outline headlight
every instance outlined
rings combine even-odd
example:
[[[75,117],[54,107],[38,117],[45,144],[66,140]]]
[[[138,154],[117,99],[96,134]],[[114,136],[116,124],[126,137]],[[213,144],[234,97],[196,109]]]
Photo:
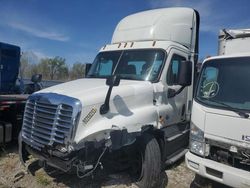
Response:
[[[201,156],[204,156],[205,147],[205,143],[193,140],[190,140],[190,151]]]
[[[193,122],[191,122],[190,138],[197,141],[203,142],[204,140],[204,133],[201,129],[196,126],[195,126]]]
[[[191,122],[190,139],[190,151],[201,156],[208,156],[209,152],[209,145],[205,143],[204,134],[205,133]]]

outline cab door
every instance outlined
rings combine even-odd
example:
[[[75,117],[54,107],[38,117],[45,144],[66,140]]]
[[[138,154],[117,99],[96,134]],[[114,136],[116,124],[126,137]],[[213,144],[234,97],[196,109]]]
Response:
[[[178,94],[171,98],[169,93],[178,91],[182,86],[177,84],[177,79],[180,72],[180,65],[182,61],[187,61],[188,57],[188,54],[176,49],[172,49],[168,55],[168,58],[166,63],[167,69],[166,68],[162,76],[162,83],[164,86],[163,99],[163,104],[164,108],[160,112],[160,117],[164,118],[162,129],[164,133],[165,143],[165,155],[167,160],[175,153],[183,152],[187,148],[188,144],[189,125],[186,120],[187,91],[187,87],[185,88]]]
[[[163,76],[163,83],[165,88],[164,91],[164,97],[165,101],[164,102],[166,106],[167,104],[167,115],[165,123],[167,125],[176,124],[185,120],[185,116],[187,99],[187,88],[185,88],[178,94],[173,97],[170,97],[170,93],[178,91],[181,87],[181,86],[177,84],[177,80],[178,76],[180,73],[180,64],[182,61],[186,61],[189,55],[181,51],[174,49],[172,49],[169,54],[168,57],[167,63],[168,67],[167,70]]]

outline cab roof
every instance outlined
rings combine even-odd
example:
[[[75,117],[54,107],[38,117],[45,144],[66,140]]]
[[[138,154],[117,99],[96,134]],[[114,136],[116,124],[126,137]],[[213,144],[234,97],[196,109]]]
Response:
[[[193,51],[195,51],[197,36],[199,25],[199,16],[198,12],[190,8],[186,8],[179,7],[175,8],[167,8],[157,9],[145,11],[130,15],[121,20],[117,26],[113,34],[112,40],[112,44],[124,42],[139,41],[171,41],[179,43]]]

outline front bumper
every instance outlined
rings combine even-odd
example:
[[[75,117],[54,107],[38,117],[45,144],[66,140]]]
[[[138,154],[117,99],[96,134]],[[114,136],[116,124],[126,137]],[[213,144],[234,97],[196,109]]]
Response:
[[[185,156],[185,161],[188,168],[200,175],[207,178],[226,185],[237,188],[249,188],[250,186],[250,172],[249,172],[232,167],[228,166],[224,164],[200,157],[191,153],[192,152],[188,152]]]
[[[51,166],[61,170],[65,172],[67,172],[71,170],[73,166],[72,166],[74,161],[77,159],[77,155],[73,155],[62,158],[61,158],[54,156],[47,155],[37,150],[36,150],[29,146],[24,142],[22,140],[19,135],[19,155],[21,163],[25,166],[26,161],[29,159],[29,155],[31,155],[38,159],[42,162],[42,164]]]
[[[33,155],[34,157],[39,159],[43,163],[41,164],[52,166],[61,170],[65,172],[71,171],[74,167],[80,163],[83,163],[87,165],[90,164],[94,165],[101,154],[103,152],[104,148],[108,147],[110,151],[115,151],[120,149],[124,146],[131,145],[136,141],[136,137],[141,134],[139,132],[129,133],[125,129],[121,130],[111,130],[109,139],[105,139],[98,141],[94,141],[82,142],[82,144],[74,145],[76,149],[75,149],[68,153],[62,153],[53,150],[53,148],[49,151],[45,149],[40,151],[32,147],[28,140],[22,138],[21,134],[20,132],[19,139],[19,154],[21,162],[25,167],[25,163],[28,159],[29,155]]]

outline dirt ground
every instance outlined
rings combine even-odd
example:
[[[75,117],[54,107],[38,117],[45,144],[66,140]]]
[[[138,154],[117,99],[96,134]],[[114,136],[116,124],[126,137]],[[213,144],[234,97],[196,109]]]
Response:
[[[4,150],[0,148],[0,188],[14,187],[18,188],[25,187],[40,188],[44,187],[53,188],[61,188],[67,187],[78,188],[82,187],[87,188],[135,188],[137,187],[131,180],[130,176],[125,173],[116,174],[102,175],[98,177],[85,179],[79,179],[74,175],[64,174],[54,170],[49,170],[45,171],[44,169],[39,167],[38,162],[34,159],[25,169],[20,162],[16,146],[10,145],[8,149]],[[175,164],[165,171],[166,176],[165,177],[166,182],[165,187],[172,188],[188,188],[193,180],[195,176],[193,172],[188,169],[185,165],[184,159]]]

